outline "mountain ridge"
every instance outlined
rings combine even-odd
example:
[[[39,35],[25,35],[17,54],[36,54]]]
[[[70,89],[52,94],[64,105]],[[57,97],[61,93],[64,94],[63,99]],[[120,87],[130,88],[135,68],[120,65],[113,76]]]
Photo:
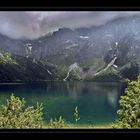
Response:
[[[65,77],[69,66],[75,63],[77,63],[83,71],[84,75],[93,75],[100,70],[107,66],[112,59],[113,59],[116,54],[117,58],[114,63],[118,72],[122,73],[122,69],[128,68],[127,65],[140,60],[140,28],[139,30],[140,22],[140,16],[132,16],[130,17],[123,17],[112,20],[103,25],[98,26],[94,26],[87,28],[78,28],[76,29],[62,28],[49,34],[43,36],[36,39],[30,40],[26,39],[18,40],[12,39],[6,36],[0,34],[0,44],[1,42],[0,49],[7,51],[13,55],[13,56],[17,56],[24,57],[24,59],[31,59],[34,61],[45,61],[52,64],[57,67],[58,67],[61,72],[63,66],[65,72],[62,79]],[[137,68],[139,70],[139,63]],[[126,78],[130,76],[126,76]],[[89,77],[91,76],[86,76]]]

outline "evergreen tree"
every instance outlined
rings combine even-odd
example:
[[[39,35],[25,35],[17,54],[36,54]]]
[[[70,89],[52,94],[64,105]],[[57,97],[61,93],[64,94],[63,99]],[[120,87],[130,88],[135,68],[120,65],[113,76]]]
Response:
[[[113,125],[114,128],[129,128],[127,129],[136,128],[140,128],[140,76],[137,77],[139,78],[135,81],[129,81],[128,79],[128,85],[125,91],[125,94],[127,95],[121,96],[121,98],[119,102],[121,107],[122,108],[117,111],[117,112],[119,116],[118,122]]]

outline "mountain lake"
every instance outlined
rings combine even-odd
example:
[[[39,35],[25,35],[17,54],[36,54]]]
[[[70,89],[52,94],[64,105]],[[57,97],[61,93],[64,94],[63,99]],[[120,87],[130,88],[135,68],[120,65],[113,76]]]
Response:
[[[37,83],[14,83],[0,84],[0,104],[5,104],[7,99],[13,92],[15,96],[17,96],[25,98],[27,105],[36,105],[37,102],[42,103],[43,103],[44,110],[43,108],[44,117],[44,121],[47,122],[52,118],[57,118],[61,116],[66,119],[67,122],[72,124],[75,123],[74,113],[75,111],[75,107],[77,106],[79,111],[80,119],[77,123],[82,124],[104,124],[113,122],[117,118],[117,114],[116,112],[119,108],[119,106],[118,101],[123,92],[122,91],[122,83],[104,82],[105,83],[99,82],[39,82]]]

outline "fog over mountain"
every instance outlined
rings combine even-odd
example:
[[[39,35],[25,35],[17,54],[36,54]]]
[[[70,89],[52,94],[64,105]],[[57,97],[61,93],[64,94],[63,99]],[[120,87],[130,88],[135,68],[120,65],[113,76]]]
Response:
[[[19,80],[31,80],[35,78],[34,80],[54,80],[87,79],[93,79],[96,77],[101,76],[101,81],[104,79],[110,81],[126,78],[132,79],[136,78],[140,70],[140,12],[0,12],[0,52],[3,51],[9,52],[11,56],[7,58],[7,54],[0,53],[0,58],[3,67],[0,71],[0,76],[7,75],[3,79],[7,80],[11,77],[9,69],[15,69],[14,79]],[[9,60],[13,59],[13,63],[9,66],[5,65],[5,59],[7,59],[6,63],[9,65]],[[75,69],[79,69],[77,76],[76,71],[73,76],[71,73]],[[23,74],[17,78],[18,73],[22,73]],[[38,72],[38,78],[33,74]],[[76,65],[72,71],[71,67]]]
[[[120,17],[124,17],[132,15],[140,15],[140,12],[135,11],[131,12],[118,11],[111,11],[107,12],[103,11],[48,11],[44,12],[36,11],[32,12],[26,11],[25,12],[19,11],[13,12],[9,11],[11,12],[0,12],[0,33],[4,34],[11,38],[20,39],[26,38],[31,39],[37,38],[48,33],[59,29],[64,27],[73,29],[83,27],[88,27],[93,26],[102,25],[116,18]]]

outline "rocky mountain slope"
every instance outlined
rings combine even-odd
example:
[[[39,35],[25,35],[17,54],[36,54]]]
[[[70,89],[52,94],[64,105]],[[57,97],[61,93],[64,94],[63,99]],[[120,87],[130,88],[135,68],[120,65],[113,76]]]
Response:
[[[42,81],[55,80],[55,76],[56,70],[55,66],[51,65],[48,63],[41,61],[34,61],[33,59],[20,56],[12,56],[8,53],[4,51],[1,50],[0,53],[0,82],[27,82],[38,81]]]
[[[136,77],[137,73],[139,73],[140,47],[140,16],[134,16],[128,17],[118,18],[100,26],[95,26],[87,28],[79,28],[74,30],[66,28],[59,29],[59,30],[41,37],[37,39],[31,40],[17,40],[9,38],[3,35],[0,35],[0,47],[1,49],[9,52],[15,58],[18,63],[22,63],[23,59],[26,64],[31,62],[30,69],[34,68],[34,70],[30,70],[35,73],[39,66],[39,70],[49,75],[49,73],[39,62],[43,61],[48,63],[52,65],[56,69],[57,73],[56,79],[63,79],[67,76],[70,66],[76,63],[80,67],[80,71],[77,71],[79,78],[79,72],[82,77],[77,79],[96,80],[101,78],[98,77],[106,77],[108,80],[108,76],[112,78],[113,76],[113,80],[117,79],[126,78],[132,79]],[[116,57],[116,58],[112,65],[108,67],[109,63]],[[29,78],[34,80],[34,76]],[[44,76],[40,79],[45,79]],[[37,64],[34,62],[38,62]],[[24,67],[21,68],[24,69]]]

